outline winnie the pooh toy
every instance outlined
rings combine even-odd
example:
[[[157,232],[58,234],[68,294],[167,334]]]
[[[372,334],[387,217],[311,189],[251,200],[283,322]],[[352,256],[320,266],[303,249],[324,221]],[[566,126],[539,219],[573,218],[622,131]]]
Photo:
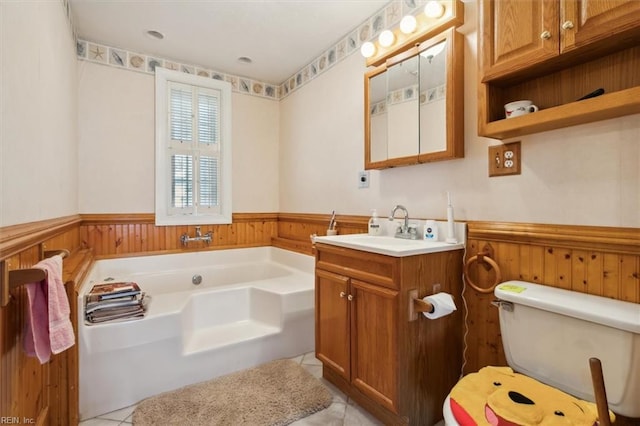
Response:
[[[594,403],[581,400],[559,390],[521,374],[516,373],[509,367],[494,367],[490,366],[463,377],[452,390],[450,396],[450,403],[453,415],[461,426],[529,426],[539,425],[548,426],[597,426],[597,409]],[[611,422],[615,421],[614,413],[610,412]]]

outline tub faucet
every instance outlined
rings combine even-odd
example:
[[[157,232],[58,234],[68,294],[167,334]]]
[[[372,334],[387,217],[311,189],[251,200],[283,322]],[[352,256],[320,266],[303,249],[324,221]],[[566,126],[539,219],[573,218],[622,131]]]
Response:
[[[196,225],[196,233],[195,237],[189,237],[188,233],[185,233],[180,236],[180,240],[183,246],[187,246],[189,242],[196,241],[204,241],[208,244],[212,243],[213,231],[209,231],[203,235],[201,231],[201,227]]]
[[[412,225],[409,225],[409,215],[407,210],[404,206],[400,205],[396,205],[392,210],[389,217],[389,221],[394,221],[395,213],[399,210],[404,211],[404,223],[398,226],[395,235],[396,238],[411,239],[418,239],[418,235],[416,227]]]

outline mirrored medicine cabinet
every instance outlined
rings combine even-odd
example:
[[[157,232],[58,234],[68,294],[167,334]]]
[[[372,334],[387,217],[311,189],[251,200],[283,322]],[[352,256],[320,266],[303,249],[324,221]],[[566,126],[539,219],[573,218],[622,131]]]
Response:
[[[365,74],[365,169],[379,169],[464,157],[464,109],[463,36],[452,27],[429,39],[390,58],[386,62]]]

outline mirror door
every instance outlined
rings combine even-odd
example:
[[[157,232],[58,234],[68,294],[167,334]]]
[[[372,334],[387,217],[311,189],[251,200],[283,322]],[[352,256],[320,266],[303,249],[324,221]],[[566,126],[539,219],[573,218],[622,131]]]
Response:
[[[419,120],[419,56],[412,56],[387,68],[387,123],[388,128],[387,143],[388,159],[398,159],[417,156],[419,145],[419,128],[416,124]],[[417,162],[417,158],[410,161]]]
[[[369,132],[370,148],[370,161],[374,163],[384,161],[388,158],[387,146],[388,142],[387,107],[387,76],[386,72],[380,72],[368,78],[369,88],[368,92],[369,96],[369,100],[365,106],[368,110],[368,116],[370,119],[370,123],[366,130]]]
[[[384,64],[365,74],[365,169],[376,169],[464,157],[463,112],[463,37],[452,28],[424,42],[390,59]]]
[[[419,144],[419,154],[425,154],[446,151],[447,140],[446,129],[446,50],[447,41],[443,40],[421,51],[418,56],[420,64],[420,98],[419,127],[420,131]]]

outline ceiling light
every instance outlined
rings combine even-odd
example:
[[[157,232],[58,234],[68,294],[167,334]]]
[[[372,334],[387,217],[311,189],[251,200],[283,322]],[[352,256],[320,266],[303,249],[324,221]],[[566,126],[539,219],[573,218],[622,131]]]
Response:
[[[381,33],[380,34],[378,40],[381,46],[385,47],[389,47],[393,44],[395,40],[395,36],[393,32],[389,30],[386,30]]]
[[[150,30],[146,31],[146,33],[149,37],[154,39],[161,40],[164,38],[164,34],[158,31],[154,30]]]
[[[428,17],[433,18],[437,18],[441,17],[444,13],[444,6],[438,2],[437,1],[431,0],[426,3],[424,10],[425,15]]]
[[[404,17],[403,17],[400,23],[400,30],[405,34],[409,34],[413,32],[414,32],[417,27],[417,22],[416,18],[412,15],[408,15]]]
[[[375,53],[376,52],[376,48],[374,44],[370,42],[366,42],[362,44],[361,49],[361,54],[366,58],[372,57]]]

